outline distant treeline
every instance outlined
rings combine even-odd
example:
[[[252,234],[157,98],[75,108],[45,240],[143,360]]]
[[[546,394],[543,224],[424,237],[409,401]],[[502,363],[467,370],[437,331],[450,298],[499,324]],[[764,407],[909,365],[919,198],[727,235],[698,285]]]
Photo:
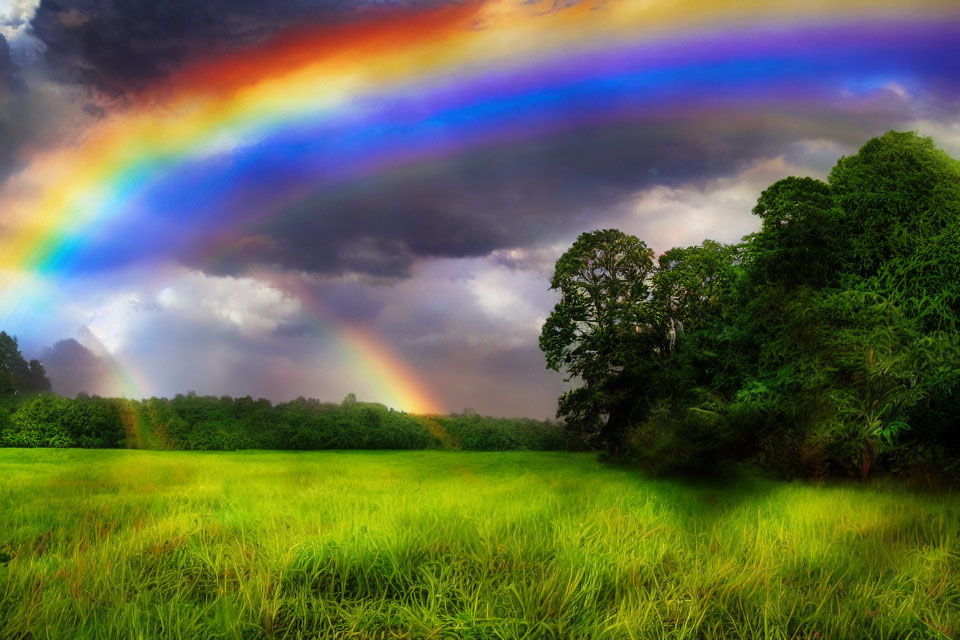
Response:
[[[556,422],[479,416],[471,410],[444,416],[407,414],[376,403],[359,402],[351,393],[340,404],[302,398],[275,405],[265,399],[201,396],[191,393],[174,397],[137,400],[80,395],[73,399],[50,393],[51,384],[41,362],[24,360],[15,338],[0,330],[0,447],[59,447],[194,450],[276,449],[287,450],[354,449],[421,449],[438,448],[483,451],[534,450],[562,450],[583,448],[582,441]]]
[[[352,394],[339,404],[301,398],[276,405],[264,399],[179,395],[172,399],[156,398],[141,401],[81,395],[74,399],[41,392],[14,404],[8,399],[4,411],[0,412],[0,445],[10,447],[61,447],[199,450],[275,449],[290,450],[348,449],[417,449],[446,448],[485,451],[529,450],[564,450],[577,446],[559,424],[548,421],[483,417],[470,412],[444,416],[423,416],[392,410],[381,404],[358,402]]]

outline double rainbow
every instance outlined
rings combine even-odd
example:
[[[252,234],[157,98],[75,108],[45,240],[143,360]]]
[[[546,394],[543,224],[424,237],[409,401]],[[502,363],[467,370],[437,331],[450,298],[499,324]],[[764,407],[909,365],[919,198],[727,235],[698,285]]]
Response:
[[[885,87],[955,95],[960,69],[960,14],[951,0],[814,0],[771,3],[757,0],[648,2],[608,1],[552,9],[545,3],[495,1],[394,16],[375,22],[294,31],[254,50],[192,64],[87,131],[79,144],[35,155],[22,178],[42,180],[42,188],[24,197],[9,189],[0,198],[5,232],[0,241],[0,270],[3,280],[0,314],[22,320],[25,307],[43,305],[43,290],[25,285],[182,250],[185,223],[212,254],[225,251],[252,224],[287,211],[300,200],[360,181],[382,179],[407,168],[495,145],[501,147],[587,127],[616,127],[625,122],[651,122],[682,110],[696,118],[718,118],[786,105],[815,114],[824,105],[856,104],[856,96]],[[407,409],[435,410],[438,404],[410,378],[416,375],[375,335],[337,327],[342,342],[355,345],[355,355]]]

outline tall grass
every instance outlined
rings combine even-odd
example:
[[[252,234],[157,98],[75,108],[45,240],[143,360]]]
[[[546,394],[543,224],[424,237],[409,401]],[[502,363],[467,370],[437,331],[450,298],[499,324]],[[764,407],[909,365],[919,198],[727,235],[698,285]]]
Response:
[[[588,454],[536,453],[390,452],[220,453],[64,450],[0,450],[0,638],[821,638],[953,638],[960,635],[960,499],[955,495],[916,495],[896,487],[816,486],[749,479],[727,484],[649,480],[628,471],[600,465]]]

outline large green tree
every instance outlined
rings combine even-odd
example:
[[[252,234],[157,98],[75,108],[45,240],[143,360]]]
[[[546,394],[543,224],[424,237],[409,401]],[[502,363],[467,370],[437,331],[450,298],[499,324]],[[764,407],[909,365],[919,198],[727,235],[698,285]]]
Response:
[[[559,292],[560,298],[543,326],[539,343],[545,354],[548,368],[565,373],[568,381],[577,381],[581,385],[560,397],[558,415],[564,417],[569,425],[597,443],[606,446],[617,456],[621,453],[632,410],[647,383],[645,375],[669,349],[668,339],[651,304],[651,279],[654,269],[654,252],[639,238],[611,229],[582,233],[557,262],[550,288]]]
[[[747,239],[746,249],[748,281],[741,324],[751,339],[756,359],[747,378],[749,390],[765,403],[766,430],[772,442],[794,442],[796,452],[818,447],[837,462],[854,461],[865,479],[879,454],[897,448],[910,434],[930,404],[941,405],[943,396],[955,395],[960,365],[957,336],[960,301],[960,165],[927,139],[912,133],[891,132],[867,142],[855,155],[839,159],[826,183],[806,178],[786,178],[763,192],[753,212],[763,219],[761,231]],[[782,437],[789,430],[800,439]]]
[[[788,176],[764,190],[752,212],[760,218],[760,229],[732,247],[712,242],[667,251],[655,262],[644,242],[611,229],[583,235],[559,261],[551,286],[562,294],[539,339],[549,367],[565,372],[580,385],[560,398],[560,414],[617,453],[628,443],[636,456],[654,468],[691,468],[749,455],[784,470],[803,473],[858,472],[865,479],[880,459],[908,463],[922,452],[935,452],[941,469],[960,453],[957,409],[960,405],[960,164],[918,134],[891,132],[867,142],[856,154],[840,159],[826,181]]]

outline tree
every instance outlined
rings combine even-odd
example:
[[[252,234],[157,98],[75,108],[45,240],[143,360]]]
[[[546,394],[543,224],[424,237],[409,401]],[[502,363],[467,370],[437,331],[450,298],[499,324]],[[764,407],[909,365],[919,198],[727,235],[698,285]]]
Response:
[[[766,415],[771,442],[786,443],[785,429],[803,434],[800,441],[824,447],[838,463],[854,462],[865,480],[879,454],[896,448],[930,403],[944,405],[940,398],[956,393],[960,356],[956,338],[960,323],[960,165],[926,139],[913,133],[891,132],[866,142],[856,155],[842,158],[831,172],[828,184],[807,178],[782,179],[763,192],[753,212],[763,218],[763,229],[749,238],[746,249],[748,284],[741,325],[754,344],[756,363],[746,382],[764,390],[765,405],[776,410]],[[952,419],[941,428],[952,429]]]
[[[551,285],[561,295],[539,338],[549,366],[580,383],[560,398],[558,416],[619,456],[629,432],[630,458],[656,470],[699,469],[751,456],[786,471],[816,475],[857,469],[865,480],[880,459],[911,460],[905,451],[932,452],[925,459],[947,460],[960,454],[957,409],[960,405],[960,164],[918,134],[891,132],[866,142],[857,154],[839,160],[826,182],[800,176],[781,179],[762,192],[753,211],[761,220],[761,229],[732,247],[705,240],[700,246],[670,249],[653,264],[651,251],[640,240],[611,229],[585,234],[559,259]]]
[[[9,396],[48,391],[51,385],[43,366],[39,361],[33,360],[28,363],[23,357],[19,349],[17,339],[0,330],[0,396]]]
[[[751,237],[748,246],[749,262],[756,278],[778,283],[790,288],[800,285],[824,286],[835,278],[845,248],[839,224],[841,213],[835,202],[831,185],[811,178],[789,177],[778,181],[762,192],[752,212],[762,219],[762,230]]]
[[[26,447],[73,447],[78,444],[72,432],[70,411],[72,400],[51,394],[42,394],[34,397],[23,404],[11,415],[10,426],[2,435],[5,446]]]
[[[682,334],[704,330],[725,315],[720,306],[731,298],[730,291],[738,279],[741,247],[737,245],[726,245],[706,239],[701,245],[670,249],[660,257],[652,281],[655,307],[663,317],[662,322],[669,326],[671,342],[676,343]]]
[[[931,138],[920,136],[915,133],[891,131],[865,143],[855,155],[841,158],[830,172],[829,182],[841,211],[841,220],[851,256],[845,269],[864,277],[869,277],[904,261],[908,264],[913,253],[924,246],[950,251],[951,258],[956,255],[953,244],[960,214],[960,163],[935,146]],[[955,276],[960,265],[941,258],[932,265],[932,273],[918,272],[913,275],[929,276],[940,273],[956,282]],[[915,288],[923,287],[925,282],[912,282]]]
[[[38,392],[51,391],[51,382],[47,376],[44,365],[39,361],[35,359],[29,362],[28,369],[28,373],[25,386],[25,391]]]
[[[646,368],[652,364],[651,358],[666,353],[668,346],[665,332],[656,323],[657,319],[650,304],[650,280],[654,270],[653,251],[640,239],[609,228],[582,234],[557,262],[550,289],[560,292],[560,298],[542,329],[539,344],[545,354],[548,368],[565,373],[568,381],[577,379],[582,385],[564,394],[559,400],[558,417],[565,417],[569,426],[610,449],[615,456],[620,456],[631,412]]]
[[[0,330],[0,394],[8,396],[16,395],[22,388],[24,380],[29,373],[29,369],[19,350],[17,339]]]

